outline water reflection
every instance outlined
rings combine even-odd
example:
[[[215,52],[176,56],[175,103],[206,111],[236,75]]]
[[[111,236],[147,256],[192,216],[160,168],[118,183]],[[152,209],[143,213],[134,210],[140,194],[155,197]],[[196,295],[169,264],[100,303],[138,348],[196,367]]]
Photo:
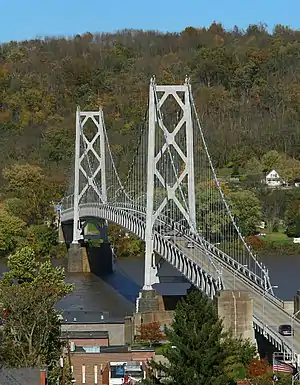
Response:
[[[121,319],[126,315],[133,314],[135,307],[135,300],[143,283],[143,275],[144,261],[141,259],[118,259],[116,262],[116,273],[101,278],[91,274],[74,273],[67,275],[67,281],[72,283],[76,286],[73,292],[59,303],[59,307],[63,310],[71,312],[85,312],[98,313],[98,315],[102,312],[108,313],[109,317]],[[269,268],[272,285],[279,285],[275,294],[283,300],[293,300],[297,290],[300,289],[299,281],[300,265],[300,256],[266,256],[261,259]],[[8,269],[5,262],[0,263],[0,275]],[[54,265],[61,264],[66,267],[66,260],[62,261],[54,261]]]

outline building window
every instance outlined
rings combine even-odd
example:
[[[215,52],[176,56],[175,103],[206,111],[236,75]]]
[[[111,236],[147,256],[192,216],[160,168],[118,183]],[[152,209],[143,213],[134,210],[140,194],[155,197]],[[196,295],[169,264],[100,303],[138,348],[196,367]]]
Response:
[[[85,352],[88,353],[100,353],[101,349],[100,346],[85,346],[83,347],[82,347]]]
[[[94,384],[98,384],[98,366],[96,365],[94,365]]]
[[[86,382],[86,376],[85,365],[82,365],[82,384],[85,384]]]
[[[123,378],[125,376],[125,372],[124,367],[123,365],[119,365],[117,366],[112,366],[111,369],[111,378]]]

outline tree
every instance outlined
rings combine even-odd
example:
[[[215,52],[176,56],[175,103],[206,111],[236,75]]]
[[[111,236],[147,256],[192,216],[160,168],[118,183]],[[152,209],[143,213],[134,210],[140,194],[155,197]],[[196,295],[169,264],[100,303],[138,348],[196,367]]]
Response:
[[[34,251],[29,247],[24,247],[9,257],[8,262],[9,271],[4,273],[0,285],[0,301],[6,312],[3,334],[3,339],[0,354],[1,358],[7,365],[15,367],[40,367],[46,364],[50,371],[55,369],[62,351],[62,343],[60,339],[60,323],[57,311],[54,308],[58,301],[72,291],[72,285],[64,283],[65,276],[63,268],[59,267],[53,268],[50,261],[38,262],[35,257]]]
[[[266,361],[257,359],[258,358],[253,358],[249,364],[247,368],[247,373],[249,378],[254,378],[256,377],[265,375],[266,373],[270,371],[270,367],[267,363]]]
[[[37,255],[42,257],[47,256],[51,256],[55,253],[55,249],[57,245],[57,240],[58,236],[54,228],[45,224],[41,224],[39,225],[31,225],[27,230],[27,239],[28,245],[32,247]]]
[[[206,239],[212,242],[220,242],[220,237],[224,231],[224,228],[230,224],[231,220],[228,214],[219,191],[214,181],[210,181],[206,183],[199,183],[196,187],[197,220],[198,227],[201,234],[203,234]],[[228,189],[222,189],[228,194]]]
[[[263,166],[259,159],[256,157],[252,157],[246,162],[245,167],[243,181],[243,187],[247,189],[248,188],[256,188],[260,185],[262,180],[264,179]]]
[[[273,169],[277,167],[281,164],[282,160],[281,154],[279,154],[279,152],[275,150],[271,150],[264,154],[261,159],[263,166],[265,172],[269,172]]]
[[[230,192],[228,196],[230,201],[232,205],[232,212],[236,217],[238,221],[239,226],[243,235],[246,236],[251,235],[256,233],[258,225],[261,219],[261,208],[259,199],[255,195],[252,191],[246,190],[241,191]]]
[[[141,256],[144,250],[144,245],[142,241],[132,234],[127,232],[119,226],[114,224],[109,224],[109,237],[110,241],[113,246],[115,255],[116,255],[120,258],[127,257],[134,257]]]
[[[229,333],[223,343],[223,347],[227,353],[226,354],[225,364],[227,365],[225,370],[228,377],[233,380],[241,379],[245,378],[246,369],[252,361],[256,353],[256,345],[252,344],[250,340],[239,338],[233,338]]]
[[[300,176],[300,161],[296,159],[287,157],[288,156],[282,156],[282,160],[280,165],[278,167],[278,172],[279,174],[284,180],[288,182],[292,182]]]
[[[295,198],[287,194],[286,190],[277,189],[273,190],[267,189],[261,191],[259,197],[262,207],[262,211],[263,219],[267,222],[268,230],[272,231],[276,230],[276,225],[278,228],[278,224],[280,220],[284,219],[285,214],[287,205],[290,200]]]
[[[172,327],[166,329],[166,334],[170,343],[169,348],[164,351],[164,356],[169,360],[167,364],[151,362],[151,376],[153,376],[154,370],[163,371],[170,384],[177,385],[188,385],[192,384],[197,385],[221,384],[223,385],[229,383],[228,366],[226,366],[226,359],[234,352],[229,350],[230,345],[227,340],[228,336],[223,332],[222,321],[218,319],[217,311],[212,301],[203,293],[196,291],[192,291],[185,300],[178,303],[175,312]],[[238,353],[236,348],[234,354]]]
[[[138,340],[144,342],[148,342],[151,347],[153,343],[157,343],[163,340],[165,337],[161,330],[160,323],[158,322],[150,322],[152,323],[142,324],[139,328],[139,333]]]
[[[274,385],[272,368],[265,360],[261,360],[254,358],[250,363],[247,368],[247,377],[250,378],[251,382],[259,385]],[[275,375],[279,379],[279,384],[286,385],[291,384],[291,374],[279,373]]]
[[[247,175],[254,175],[261,174],[263,170],[263,166],[262,164],[257,157],[252,157],[246,162],[245,166],[245,170]]]
[[[25,232],[25,223],[19,218],[13,215],[11,215],[2,207],[0,207],[0,256],[6,256],[15,249],[18,245],[22,243]]]
[[[48,182],[40,167],[28,164],[15,164],[10,167],[5,168],[3,171],[3,176],[6,181],[6,187],[5,189],[7,198],[13,198],[13,201],[9,200],[6,202],[7,208],[11,210],[14,214],[21,218],[28,224],[34,224],[43,223],[47,219],[53,215],[54,211],[51,207],[51,198],[54,194],[51,190],[51,186]]]
[[[299,237],[300,235],[300,199],[298,198],[292,200],[288,202],[285,214],[286,232],[286,234],[290,237]]]

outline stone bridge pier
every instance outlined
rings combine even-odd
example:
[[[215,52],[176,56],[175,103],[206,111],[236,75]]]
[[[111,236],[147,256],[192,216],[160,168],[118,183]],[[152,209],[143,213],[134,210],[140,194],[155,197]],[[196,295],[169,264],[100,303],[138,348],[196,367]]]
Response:
[[[215,298],[215,300],[219,317],[223,320],[223,326],[225,331],[230,331],[235,338],[240,338],[249,339],[253,344],[257,345],[253,326],[253,301],[249,292],[236,290],[224,290],[219,292]]]
[[[97,275],[103,275],[112,273],[114,270],[114,258],[113,251],[108,239],[108,227],[106,221],[99,221],[91,220],[86,220],[81,222],[81,229],[82,238],[78,243],[73,242],[73,221],[61,223],[60,238],[60,242],[63,239],[67,246],[68,272],[73,273],[87,273],[91,272]]]

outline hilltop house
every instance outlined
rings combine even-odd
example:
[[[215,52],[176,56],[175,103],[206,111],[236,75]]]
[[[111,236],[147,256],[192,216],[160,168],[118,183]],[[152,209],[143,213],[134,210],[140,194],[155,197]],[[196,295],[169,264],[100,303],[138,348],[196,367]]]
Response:
[[[279,175],[275,169],[274,169],[268,173],[265,178],[264,183],[265,183],[270,187],[279,187],[285,184],[285,182]]]

